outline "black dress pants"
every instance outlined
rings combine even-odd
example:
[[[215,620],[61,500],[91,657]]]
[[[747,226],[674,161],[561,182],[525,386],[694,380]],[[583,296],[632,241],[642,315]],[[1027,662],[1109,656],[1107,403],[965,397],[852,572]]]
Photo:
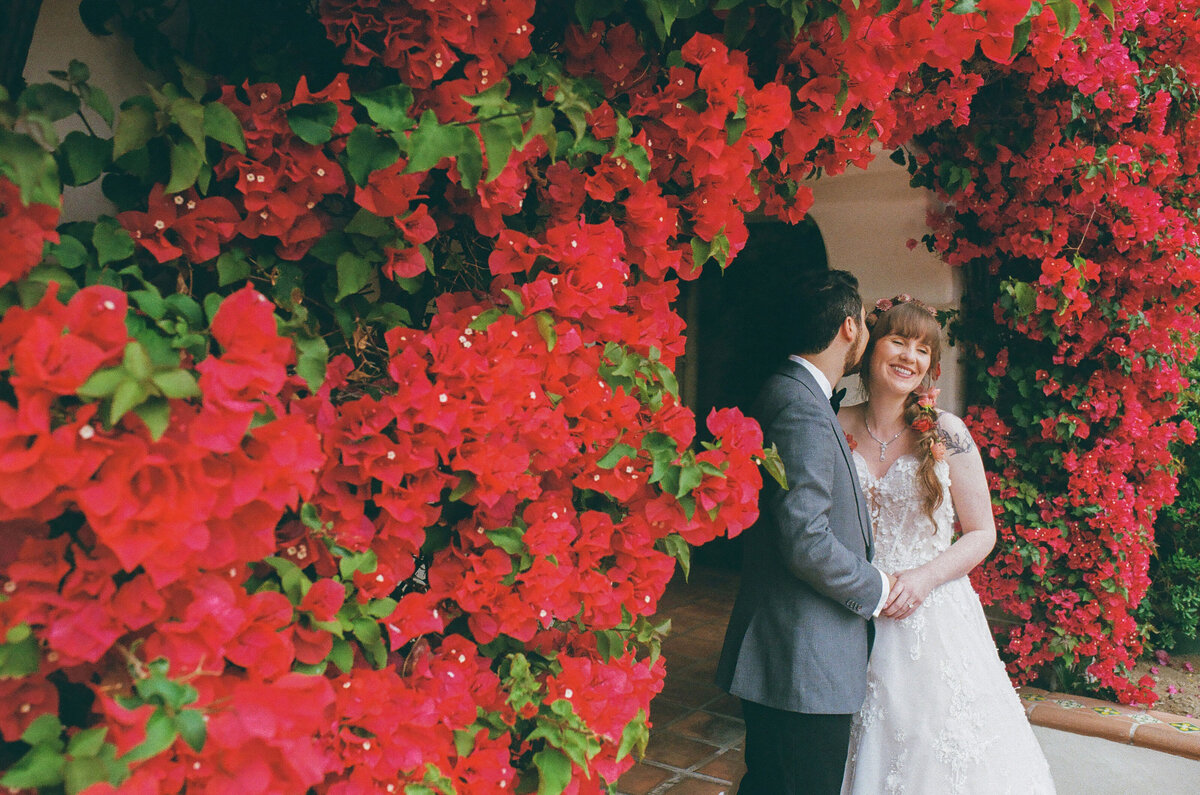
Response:
[[[745,756],[747,771],[739,786],[738,795],[839,795],[848,749],[852,716],[797,713],[776,709],[742,699],[746,730]]]

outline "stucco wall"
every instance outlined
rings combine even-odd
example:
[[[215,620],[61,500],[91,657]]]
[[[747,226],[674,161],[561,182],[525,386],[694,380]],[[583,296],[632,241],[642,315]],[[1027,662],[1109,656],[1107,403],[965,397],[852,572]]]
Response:
[[[812,181],[815,201],[811,212],[823,235],[829,268],[849,270],[858,277],[865,302],[872,306],[875,300],[906,292],[940,309],[957,308],[961,291],[956,271],[928,252],[922,243],[910,250],[906,241],[919,240],[927,231],[926,216],[936,201],[930,192],[910,187],[906,169],[894,163],[882,151],[867,169],[852,168],[841,174]],[[944,340],[940,405],[954,412],[961,411],[963,393],[958,352]],[[857,377],[842,384],[851,387],[847,400],[853,402]]]
[[[72,58],[85,63],[92,72],[91,84],[104,90],[116,109],[126,97],[145,92],[145,83],[152,78],[134,54],[127,40],[114,36],[94,37],[79,20],[78,0],[43,0],[23,75],[28,83],[52,81],[48,71],[66,69]],[[111,205],[104,199],[98,181],[78,188],[68,188],[64,195],[63,219],[67,221],[89,219],[112,211]],[[58,129],[61,136],[74,129],[83,129],[83,123],[74,117],[59,122]],[[88,110],[90,123],[99,131],[104,130],[104,122]]]

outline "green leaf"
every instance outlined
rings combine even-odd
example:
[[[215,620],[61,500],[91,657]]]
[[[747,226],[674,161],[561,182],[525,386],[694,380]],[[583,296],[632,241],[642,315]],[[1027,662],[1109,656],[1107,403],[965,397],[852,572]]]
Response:
[[[249,278],[251,271],[251,265],[243,250],[235,248],[222,252],[217,259],[217,268],[219,280],[219,286],[223,287],[236,282],[240,282]]]
[[[87,85],[81,85],[79,88],[84,104],[97,113],[111,129],[115,119],[115,112],[107,94],[101,89]]]
[[[170,747],[178,735],[175,723],[163,708],[159,708],[151,715],[146,724],[146,736],[142,742],[121,757],[121,761],[128,762],[145,760],[158,755]]]
[[[340,301],[349,296],[356,294],[367,286],[376,275],[376,271],[367,260],[351,252],[345,252],[337,258],[336,268],[338,289],[335,300]]]
[[[13,790],[34,789],[61,784],[64,780],[65,758],[58,752],[43,745],[35,745],[28,752],[9,768],[0,780],[0,784]]]
[[[493,307],[483,312],[470,323],[468,327],[475,331],[481,331],[485,329],[489,326],[502,315],[499,309]]]
[[[332,140],[332,127],[336,124],[338,117],[337,106],[331,102],[325,102],[308,105],[298,105],[288,110],[286,115],[290,127],[295,134],[307,143],[314,145],[320,145]]]
[[[201,103],[189,98],[180,98],[171,102],[168,109],[168,117],[175,122],[198,151],[203,152],[205,148],[205,130],[204,126],[205,108]]]
[[[1113,0],[1090,0],[1091,4],[1098,8],[1111,23],[1115,20],[1115,14]]]
[[[200,710],[192,709],[186,709],[179,712],[175,717],[175,725],[177,730],[187,744],[195,751],[199,752],[203,749],[206,739],[206,725],[203,714]]]
[[[605,18],[622,7],[625,0],[575,0],[574,7],[576,17],[581,27],[585,31],[589,30],[594,21]]]
[[[204,325],[203,313],[199,304],[195,299],[188,295],[176,293],[168,296],[163,300],[167,308],[177,316],[184,318],[192,329],[201,329]]]
[[[519,145],[524,135],[520,120],[514,116],[504,116],[481,121],[480,131],[488,161],[488,167],[485,181],[489,182],[495,179],[502,172],[510,157],[513,149]]]
[[[202,150],[198,148],[189,139],[178,141],[171,141],[169,145],[170,179],[164,189],[167,194],[172,194],[180,192],[194,185],[204,162]]]
[[[103,268],[107,264],[125,260],[133,256],[135,248],[134,241],[125,229],[121,227],[115,219],[104,215],[97,221],[92,233],[92,243],[98,253],[98,265]]]
[[[275,556],[271,556],[263,559],[278,574],[283,592],[293,604],[297,604],[301,601],[311,582],[298,566],[289,559]]]
[[[784,465],[776,444],[772,443],[771,447],[765,450],[761,463],[763,467],[767,472],[779,485],[782,489],[787,490],[788,486]]]
[[[644,709],[639,709],[637,717],[624,727],[618,747],[617,754],[617,762],[635,750],[638,758],[644,756],[649,737],[649,731],[646,724],[647,716]]]
[[[597,462],[597,466],[606,469],[613,469],[623,458],[636,458],[637,452],[636,448],[624,443],[617,443],[600,459]]]
[[[334,637],[332,646],[327,658],[331,662],[336,666],[344,673],[348,673],[353,668],[354,658],[353,648],[348,641],[339,637]]]
[[[681,467],[680,471],[678,487],[676,494],[677,497],[682,497],[690,492],[702,482],[703,476],[700,467],[694,464],[690,464]]]
[[[203,127],[204,134],[208,137],[230,146],[240,153],[245,154],[246,148],[243,129],[236,115],[225,105],[219,102],[213,102],[204,106]]]
[[[37,639],[29,631],[28,625],[20,624],[9,631],[5,642],[0,647],[0,678],[13,678],[27,676],[36,672],[40,664],[40,657]]]
[[[566,788],[571,780],[571,764],[568,758],[561,752],[555,748],[547,747],[533,755],[533,761],[538,773],[538,782],[537,795],[560,795]]]
[[[298,356],[296,367],[296,372],[304,379],[310,391],[315,393],[324,382],[328,362],[329,348],[323,337],[317,336],[299,336],[294,338]]]
[[[105,760],[92,757],[74,758],[67,761],[64,767],[64,788],[67,795],[76,795],[94,784],[105,780],[112,784],[110,766],[116,766]]]
[[[147,379],[151,373],[152,365],[146,349],[137,341],[132,341],[126,344],[124,351],[123,366],[133,379],[140,381]]]
[[[516,527],[505,527],[486,531],[487,537],[498,547],[510,554],[519,554],[525,551],[526,546],[523,540],[523,531]]]
[[[372,127],[361,123],[348,136],[346,149],[347,169],[357,185],[366,185],[371,172],[389,167],[398,160],[400,153],[398,144],[390,137],[377,135]]]
[[[455,472],[458,477],[458,482],[449,495],[449,501],[454,502],[459,500],[476,487],[477,481],[473,473],[466,471]]]
[[[1014,56],[1020,53],[1027,45],[1030,37],[1032,21],[1023,21],[1014,28],[1013,41],[1011,53]]]
[[[61,200],[61,189],[55,159],[37,143],[26,135],[13,133],[0,127],[0,174],[7,174],[20,187],[22,202],[36,202],[59,207]]]
[[[518,314],[524,315],[525,310],[524,303],[520,293],[515,290],[503,288],[502,293],[510,300],[513,310]]]
[[[133,380],[126,380],[121,383],[115,391],[110,404],[108,416],[108,424],[111,428],[129,411],[146,400],[149,395],[146,389],[140,382]]]
[[[129,374],[121,367],[113,367],[96,371],[87,381],[76,390],[76,394],[81,397],[99,400],[111,396],[120,384],[129,378]]]
[[[413,93],[407,85],[399,84],[377,89],[371,92],[354,94],[354,99],[362,105],[372,120],[381,127],[387,130],[396,132],[409,130],[415,122],[406,114],[413,101]]]
[[[666,553],[676,557],[679,561],[686,580],[690,573],[690,557],[691,549],[687,542],[678,533],[672,533],[660,540],[660,541]]]
[[[61,170],[65,184],[76,186],[87,184],[98,178],[109,165],[111,161],[112,141],[100,138],[78,131],[72,131],[66,135],[59,148],[61,162],[67,167]]]
[[[181,369],[166,371],[154,373],[151,377],[151,381],[159,390],[164,397],[171,399],[183,399],[200,397],[201,393],[196,380],[191,372]]]
[[[67,747],[67,753],[74,757],[94,757],[99,753],[108,729],[102,726],[80,731],[71,738]]]
[[[691,237],[691,245],[693,256],[693,262],[696,267],[700,267],[707,262],[711,255],[712,247],[710,243],[697,236]]]
[[[57,715],[52,713],[46,713],[37,717],[26,729],[21,736],[22,741],[33,746],[41,745],[50,747],[57,751],[61,751],[64,747],[60,738],[63,731],[63,727]]]
[[[557,341],[557,333],[555,329],[555,320],[548,312],[539,312],[535,314],[535,320],[537,324],[539,333],[543,339],[547,346],[547,351],[553,351]]]
[[[160,320],[166,315],[166,305],[157,289],[152,286],[150,288],[131,291],[129,295],[140,310],[153,319]]]
[[[91,75],[89,67],[84,63],[76,59],[72,59],[69,64],[67,71],[67,78],[71,84],[76,84],[85,83],[90,79]]]
[[[463,141],[461,129],[452,125],[440,125],[433,110],[426,110],[422,115],[417,126],[411,133],[407,141],[408,162],[404,173],[415,173],[429,170],[435,166],[444,158],[458,155]]]
[[[461,178],[462,186],[468,190],[474,190],[478,184],[482,174],[483,164],[483,157],[478,138],[469,128],[459,128],[459,143],[456,155],[456,167]]]
[[[143,148],[158,131],[158,124],[155,113],[142,105],[128,101],[122,105],[113,140],[113,159],[119,158],[126,153]]]
[[[68,270],[77,268],[86,263],[89,257],[87,249],[79,239],[65,232],[61,232],[59,242],[49,244],[47,248],[47,257]]]
[[[72,115],[80,109],[80,100],[76,95],[58,85],[51,83],[29,85],[21,94],[18,100],[18,105],[31,111],[37,112],[53,121],[58,121]]]

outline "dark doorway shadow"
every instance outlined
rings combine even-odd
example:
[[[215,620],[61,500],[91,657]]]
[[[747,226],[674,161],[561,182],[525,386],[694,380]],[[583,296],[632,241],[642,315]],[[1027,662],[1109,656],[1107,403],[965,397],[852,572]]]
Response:
[[[685,376],[686,399],[696,414],[698,427],[697,442],[711,439],[704,422],[712,408],[736,407],[747,413],[763,382],[791,352],[789,326],[795,317],[793,306],[801,284],[812,272],[828,269],[825,245],[815,222],[810,218],[797,225],[766,221],[750,224],[747,246],[723,273],[718,267],[708,270],[696,281],[686,286],[689,317],[687,367],[693,370]],[[731,568],[741,566],[741,541],[736,539],[718,539],[693,551],[693,558],[701,564]]]

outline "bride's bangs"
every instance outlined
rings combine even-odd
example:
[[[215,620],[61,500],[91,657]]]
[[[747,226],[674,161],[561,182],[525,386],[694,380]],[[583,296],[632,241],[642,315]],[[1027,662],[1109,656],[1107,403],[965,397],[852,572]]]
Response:
[[[890,334],[906,338],[919,340],[934,350],[940,350],[940,328],[936,320],[925,310],[914,304],[906,303],[895,306],[881,316],[874,331],[877,338]]]

